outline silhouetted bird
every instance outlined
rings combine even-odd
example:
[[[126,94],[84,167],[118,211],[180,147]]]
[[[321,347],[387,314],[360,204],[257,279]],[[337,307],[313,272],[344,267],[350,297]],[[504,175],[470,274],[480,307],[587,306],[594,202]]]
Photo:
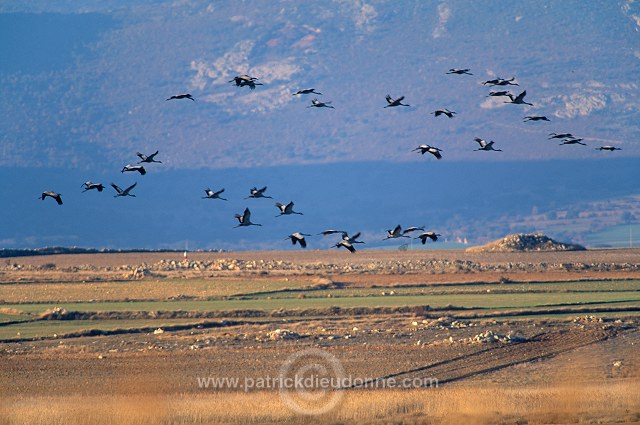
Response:
[[[301,247],[302,248],[306,248],[307,244],[306,243],[305,236],[311,236],[311,235],[298,232],[297,232],[290,235],[286,238],[284,239],[289,239],[291,240],[293,245],[297,243],[299,243]]]
[[[394,99],[389,95],[386,95],[386,101],[389,103],[384,107],[386,108],[390,107],[403,106],[409,106],[411,105],[401,103],[404,98],[406,97],[402,96],[398,97],[400,98]]]
[[[250,220],[251,216],[251,212],[250,212],[249,208],[245,208],[245,209],[242,215],[240,214],[235,214],[234,216],[237,220],[238,218],[239,223],[236,227],[258,226],[261,226],[261,224],[252,223]]]
[[[245,74],[234,77],[232,80],[227,81],[230,82],[235,82],[235,85],[239,87],[248,86],[251,90],[255,89],[256,85],[264,85],[261,83],[257,83],[258,78],[248,76],[248,75]]]
[[[602,146],[598,148],[596,148],[596,150],[605,151],[609,151],[622,150],[622,149],[617,147],[606,145],[607,146]]]
[[[457,69],[453,68],[446,72],[446,74],[456,74],[460,75],[464,74],[469,75],[474,75],[468,71],[470,71],[470,69]]]
[[[420,151],[422,155],[423,155],[428,152],[434,156],[438,159],[439,159],[443,158],[441,154],[442,150],[436,147],[435,147],[429,145],[423,144],[412,150],[415,151]]]
[[[136,197],[136,195],[130,194],[130,192],[137,184],[137,182],[123,190],[120,187],[113,183],[111,183],[111,186],[115,189],[117,193],[114,197],[123,197],[127,196]]]
[[[139,152],[135,154],[142,160],[138,162],[138,164],[143,163],[163,163],[160,161],[155,160],[155,156],[160,152],[156,150],[156,152],[148,156]]]
[[[404,235],[402,231],[401,225],[397,225],[394,229],[388,229],[386,238],[382,240],[404,237],[410,238],[409,237],[409,236]]]
[[[319,234],[324,235],[329,235],[339,233],[346,235],[347,233],[346,231],[330,229],[320,232]]]
[[[574,136],[570,133],[549,133],[549,140],[553,139],[557,139],[574,138]]]
[[[453,114],[454,115],[457,113],[449,110],[445,108],[446,109],[439,109],[433,112],[434,116],[437,117],[441,115],[445,115],[449,118],[453,118]]]
[[[45,191],[44,193],[43,191],[39,199],[43,200],[47,197],[50,197],[56,201],[58,205],[62,205],[63,203],[61,197],[62,195],[58,193],[51,191]]]
[[[345,231],[342,235],[342,240],[348,242],[349,244],[362,243],[366,243],[363,241],[356,240],[360,237],[361,233],[362,232],[358,232],[351,236],[349,236]]]
[[[166,99],[167,101],[177,99],[177,100],[184,99],[189,99],[193,101],[195,101],[191,94],[187,93],[186,94],[182,94],[174,95],[169,98]]]
[[[409,233],[420,230],[424,231],[424,227],[410,227],[408,228],[403,230],[402,233],[404,235],[408,233]]]
[[[347,249],[352,253],[355,253],[356,251],[352,244],[345,240],[341,240],[341,241],[332,246],[338,248],[343,247]]]
[[[334,107],[329,104],[333,103],[331,101],[327,102],[321,102],[317,99],[313,99],[311,103],[313,103],[311,105],[307,106],[307,108],[311,107],[315,107],[319,108],[323,107],[335,109]]]
[[[122,173],[127,172],[137,171],[138,172],[142,175],[146,175],[146,171],[144,167],[140,165],[137,165],[133,166],[129,164],[124,167],[123,168],[121,171]]]
[[[487,97],[498,97],[502,96],[506,97],[510,97],[513,95],[508,91],[491,91],[488,95]]]
[[[480,148],[473,151],[499,151],[501,152],[503,150],[493,148],[494,141],[487,142],[483,139],[477,137],[473,139],[480,145]]]
[[[86,181],[88,182],[83,183],[82,187],[84,188],[83,192],[90,190],[96,189],[98,192],[102,192],[105,186],[103,184],[99,183],[93,183],[90,181]]]
[[[276,203],[275,206],[280,210],[280,214],[277,217],[284,215],[289,215],[294,214],[303,215],[303,213],[301,213],[293,211],[294,202],[290,202],[286,205],[280,203]]]
[[[431,231],[430,231],[422,233],[415,239],[421,239],[421,243],[424,245],[425,244],[427,239],[431,239],[434,242],[438,240],[438,236],[442,236],[441,235]]]
[[[523,120],[524,122],[531,121],[551,121],[545,116],[525,116]]]
[[[207,188],[203,190],[205,190],[206,196],[201,198],[206,199],[220,199],[226,201],[229,199],[223,198],[219,195],[221,194],[226,190],[223,188],[218,191],[214,191],[209,188]]]
[[[512,78],[508,80],[500,78],[492,79],[494,80],[489,80],[482,82],[483,85],[498,86],[514,85],[516,86],[519,84],[512,82],[516,79],[513,76]]]
[[[315,91],[315,89],[314,88],[310,88],[308,89],[298,90],[298,91],[292,94],[293,95],[310,94],[322,95],[322,93]]]
[[[258,189],[255,187],[251,188],[249,197],[243,199],[256,198],[266,198],[273,199],[271,198],[273,197],[264,195],[264,193],[267,189],[266,185],[264,188]]]
[[[580,138],[569,138],[571,139],[566,139],[559,145],[570,145],[577,144],[585,146],[587,145],[581,141],[584,139]]]
[[[534,105],[525,101],[524,100],[524,96],[525,97],[527,93],[525,89],[523,92],[522,92],[517,96],[515,96],[511,94],[509,95],[510,101],[505,101],[504,103],[520,104],[524,104],[532,106]]]

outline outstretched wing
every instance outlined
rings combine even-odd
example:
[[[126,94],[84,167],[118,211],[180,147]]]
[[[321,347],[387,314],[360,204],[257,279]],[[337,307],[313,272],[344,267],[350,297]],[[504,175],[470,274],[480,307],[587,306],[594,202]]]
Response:
[[[486,143],[483,139],[477,137],[473,139],[481,146],[479,147],[485,147]]]
[[[124,190],[124,193],[129,193],[129,191],[133,189],[137,184],[137,182],[128,187]]]

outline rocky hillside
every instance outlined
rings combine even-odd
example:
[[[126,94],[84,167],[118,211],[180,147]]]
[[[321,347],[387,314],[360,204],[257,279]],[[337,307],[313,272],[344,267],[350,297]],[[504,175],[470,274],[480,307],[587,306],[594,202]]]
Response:
[[[468,248],[466,252],[519,252],[542,251],[565,251],[586,250],[583,246],[579,245],[567,244],[558,242],[550,238],[543,234],[515,234],[507,236],[503,238],[484,245]]]

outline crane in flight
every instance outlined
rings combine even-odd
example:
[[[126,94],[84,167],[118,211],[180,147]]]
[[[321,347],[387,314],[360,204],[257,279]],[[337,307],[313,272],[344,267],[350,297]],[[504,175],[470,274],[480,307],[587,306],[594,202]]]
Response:
[[[297,95],[308,94],[312,94],[321,95],[323,94],[314,90],[316,89],[312,88],[308,88],[310,89],[305,89],[299,90],[294,93],[292,93],[293,96]]]
[[[494,141],[487,142],[483,139],[477,137],[473,139],[480,145],[480,149],[476,149],[473,151],[497,151],[501,152],[503,150],[497,149],[496,149],[492,146],[494,145]]]
[[[403,99],[404,101],[405,96],[400,96],[399,98],[395,99],[394,99],[388,94],[386,97],[387,104],[384,108],[400,106],[409,106],[411,105],[401,103]]]
[[[464,74],[469,75],[474,75],[468,71],[470,71],[470,69],[461,69],[451,68],[453,69],[449,69],[449,71],[445,73],[448,74],[455,74],[460,75]]]
[[[518,84],[514,82],[515,78],[515,77],[510,78],[512,79],[504,79],[499,77],[497,78],[492,80],[488,80],[481,83],[484,85],[495,86],[502,86],[511,85],[518,86]]]
[[[524,91],[519,94],[520,95],[514,96],[515,95],[511,94],[508,96],[510,100],[503,103],[520,104],[524,104],[532,106],[534,105],[525,101],[524,100],[524,96],[525,97],[527,93],[525,89]]]
[[[387,236],[382,240],[393,239],[403,237],[410,238],[404,234],[403,234],[401,225],[397,225],[394,229],[390,229],[386,230],[387,232]]]
[[[309,234],[305,234],[300,232],[296,232],[289,235],[285,240],[289,238],[294,246],[297,242],[301,247],[302,248],[306,248],[307,244],[305,238],[307,236],[312,236]]]
[[[420,230],[424,231],[424,227],[417,227],[414,226],[407,228],[402,231],[402,234],[405,235],[412,232]]]
[[[172,96],[166,99],[166,101],[172,100],[189,99],[193,101],[195,101],[191,94],[187,93],[183,94],[173,95]]]
[[[242,75],[236,76],[231,80],[227,81],[230,83],[234,82],[237,87],[242,87],[247,86],[252,90],[256,89],[256,85],[264,85],[261,83],[257,83],[258,78],[254,77],[250,77],[249,75],[244,74]]]
[[[363,241],[356,240],[361,236],[361,232],[358,232],[350,236],[345,232],[343,232],[342,235],[342,240],[348,242],[349,244],[362,243],[366,243]]]
[[[340,233],[344,235],[348,233],[345,231],[332,229],[328,229],[319,233],[319,235],[323,235],[325,236],[333,234]]]
[[[56,201],[58,205],[62,205],[63,203],[61,196],[63,196],[62,195],[53,191],[44,191],[39,198],[39,199],[43,200],[47,197],[50,197]]]
[[[155,152],[149,155],[146,155],[142,153],[138,152],[135,154],[142,160],[138,162],[138,164],[143,163],[163,163],[160,161],[155,160],[155,156],[160,152],[158,151]]]
[[[525,116],[523,120],[524,122],[531,121],[545,121],[549,122],[550,120],[545,116],[541,116],[536,115],[532,116]]]
[[[250,208],[245,208],[243,214],[235,214],[234,216],[239,222],[238,226],[234,226],[235,228],[239,227],[258,226],[262,226],[261,224],[253,223],[251,221],[251,213],[249,209]]]
[[[416,237],[416,239],[421,239],[421,243],[424,245],[426,243],[427,239],[431,239],[433,242],[437,241],[439,236],[442,236],[432,231],[428,231],[421,234]]]
[[[512,95],[509,91],[492,91],[486,96],[489,97],[498,97],[502,96],[509,97]]]
[[[350,251],[351,253],[355,253],[356,251],[352,244],[347,241],[343,239],[344,240],[342,240],[334,245],[333,246],[333,247],[338,248],[343,247]]]
[[[206,196],[202,197],[202,199],[220,199],[226,201],[229,199],[223,198],[220,195],[226,190],[223,188],[218,191],[214,191],[209,188],[207,188],[203,190],[205,190]]]
[[[585,146],[587,145],[584,143],[582,143],[583,138],[567,138],[569,139],[565,139],[558,145],[570,145],[577,144]]]
[[[431,146],[426,144],[423,144],[412,150],[413,151],[420,151],[423,156],[426,152],[431,154],[438,159],[442,159],[442,155],[441,154],[442,150],[436,147]]]
[[[322,102],[317,99],[317,98],[315,98],[311,101],[311,105],[308,105],[307,108],[314,107],[318,108],[322,108],[322,107],[335,109],[331,104],[332,102],[330,101],[326,102]]]
[[[575,138],[575,136],[571,133],[549,133],[548,141],[549,140],[554,139],[558,139]]]
[[[285,205],[281,203],[276,203],[275,206],[280,210],[280,214],[277,217],[284,215],[289,215],[294,214],[303,215],[303,213],[293,211],[294,202],[290,202],[286,205]]]
[[[127,172],[132,172],[136,171],[140,173],[141,175],[145,175],[146,173],[145,167],[141,165],[137,165],[133,166],[129,164],[128,163],[121,171],[122,173]]]
[[[444,109],[437,109],[437,110],[433,112],[434,116],[437,117],[443,115],[447,116],[449,118],[453,118],[454,115],[457,114],[456,112],[448,110],[447,108],[442,108]]]
[[[83,189],[83,193],[84,192],[95,189],[99,192],[102,192],[105,187],[103,184],[99,183],[94,183],[90,181],[88,181],[82,184]]]
[[[130,192],[137,184],[137,182],[123,190],[120,187],[113,183],[111,183],[111,185],[117,193],[114,197],[124,197],[128,196],[135,197],[137,196],[130,193]]]
[[[271,198],[273,197],[264,195],[264,193],[267,189],[267,187],[266,186],[259,189],[256,187],[251,188],[250,191],[250,195],[243,199],[256,198],[268,198],[273,199]]]

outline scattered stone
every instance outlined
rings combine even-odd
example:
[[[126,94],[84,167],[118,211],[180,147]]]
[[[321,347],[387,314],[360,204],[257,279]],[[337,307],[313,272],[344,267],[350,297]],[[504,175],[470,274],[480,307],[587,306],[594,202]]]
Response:
[[[298,339],[302,336],[296,332],[291,331],[286,329],[277,329],[265,335],[271,340],[285,340]]]

